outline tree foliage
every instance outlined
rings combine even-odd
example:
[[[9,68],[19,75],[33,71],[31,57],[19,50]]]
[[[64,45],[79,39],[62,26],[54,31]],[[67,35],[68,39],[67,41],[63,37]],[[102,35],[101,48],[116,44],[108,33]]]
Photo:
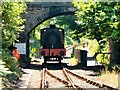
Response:
[[[78,10],[75,15],[77,15],[78,19],[78,21],[77,21],[80,25],[84,25],[84,26],[88,27],[88,31],[90,35],[92,38],[96,38],[98,41],[104,38],[111,38],[115,39],[120,40],[120,12],[120,2],[92,2],[94,1],[90,2],[84,2],[84,0],[82,1],[74,1],[74,6],[78,8]]]
[[[7,89],[7,84],[8,83],[4,82],[9,80],[9,83],[16,82],[15,80],[17,80],[17,77],[21,75],[21,73],[19,67],[19,63],[17,59],[13,56],[13,54],[12,56],[10,51],[8,51],[8,47],[13,44],[19,35],[19,31],[20,31],[25,27],[22,24],[25,20],[20,17],[21,13],[24,13],[26,8],[26,4],[23,2],[19,2],[15,1],[17,2],[1,2],[1,9],[2,9],[0,13],[2,14],[2,32],[1,30],[2,34],[2,60],[0,60],[0,68],[1,66],[0,71],[1,71],[0,75],[2,76],[2,81],[3,87],[1,88]],[[10,82],[11,81],[13,82]]]
[[[84,35],[85,35],[86,31],[87,28],[86,28],[81,25],[79,25],[75,22],[77,21],[77,17],[74,15],[67,15],[63,16],[60,16],[55,19],[57,19],[56,24],[57,24],[61,26],[66,26],[68,30],[66,31],[69,32],[69,33],[74,40],[77,40]]]
[[[33,30],[30,34],[30,39],[35,41],[33,42],[35,43],[30,43],[30,48],[29,46],[30,50],[30,54],[33,56],[39,56],[40,40],[41,38],[40,30],[44,28],[48,28],[46,27],[50,26],[50,21],[48,20],[44,22],[35,28],[35,30]],[[36,52],[32,52],[32,48],[36,48]]]
[[[23,2],[3,2],[1,3],[2,11],[2,44],[3,48],[7,48],[8,47],[16,40],[17,40],[17,38],[19,35],[18,31],[21,31],[24,27],[24,26],[20,24],[24,23],[25,19],[23,19],[20,17],[21,13],[24,13],[26,8],[26,4]]]

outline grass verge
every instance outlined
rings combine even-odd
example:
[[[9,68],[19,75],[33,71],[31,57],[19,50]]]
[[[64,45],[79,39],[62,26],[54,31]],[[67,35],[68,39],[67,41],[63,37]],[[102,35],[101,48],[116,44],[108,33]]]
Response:
[[[119,83],[120,79],[119,81],[120,77],[120,73],[119,66],[117,65],[108,65],[104,67],[106,68],[102,70],[101,71],[101,75],[99,76],[98,77],[99,80],[104,82],[108,83],[108,84],[118,88],[120,88],[120,81]]]

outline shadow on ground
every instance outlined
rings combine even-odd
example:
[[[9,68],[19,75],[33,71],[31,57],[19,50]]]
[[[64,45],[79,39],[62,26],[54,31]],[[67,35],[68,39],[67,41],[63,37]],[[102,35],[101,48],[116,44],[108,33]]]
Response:
[[[82,70],[92,70],[97,72],[100,72],[100,69],[103,69],[104,67],[103,66],[92,66],[92,67],[86,67],[82,65],[81,63],[79,63],[76,65],[75,66],[68,66],[67,63],[62,63],[60,64],[60,63],[47,63],[45,64],[43,63],[41,65],[40,64],[31,64],[28,67],[24,67],[24,69],[34,69],[34,70],[42,70],[44,66],[45,65],[48,70],[62,70],[63,69],[62,66],[64,66],[66,68],[70,70],[77,70],[77,69],[82,69]],[[61,65],[63,65],[61,66]]]

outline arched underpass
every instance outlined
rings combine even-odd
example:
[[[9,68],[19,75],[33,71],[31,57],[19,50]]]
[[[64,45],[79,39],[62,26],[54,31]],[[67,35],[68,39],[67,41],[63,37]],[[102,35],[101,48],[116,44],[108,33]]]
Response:
[[[29,61],[29,35],[32,31],[33,30],[39,25],[43,22],[53,17],[59,16],[62,15],[67,15],[71,14],[73,15],[75,11],[76,11],[78,10],[74,7],[73,6],[72,1],[70,2],[66,2],[67,1],[63,2],[27,2],[28,9],[27,10],[26,9],[27,13],[23,13],[21,16],[26,19],[26,22],[24,23],[25,27],[23,32],[20,32],[20,39],[19,37],[20,43],[24,43],[26,44],[25,53],[26,54],[21,54],[21,59],[23,63],[24,61],[27,62]],[[119,51],[118,52],[119,54]]]
[[[26,2],[28,8],[27,11],[26,9],[27,13],[24,13],[20,16],[22,16],[22,18],[26,19],[26,22],[24,24],[25,26],[24,31],[20,32],[20,37],[19,39],[20,43],[24,43],[25,47],[24,49],[25,53],[20,55],[20,61],[26,63],[28,63],[30,61],[29,54],[29,40],[30,36],[29,35],[32,31],[33,30],[39,25],[45,21],[53,17],[63,15],[74,15],[74,13],[77,9],[74,7],[73,6],[72,1],[67,2],[65,1],[63,2]]]

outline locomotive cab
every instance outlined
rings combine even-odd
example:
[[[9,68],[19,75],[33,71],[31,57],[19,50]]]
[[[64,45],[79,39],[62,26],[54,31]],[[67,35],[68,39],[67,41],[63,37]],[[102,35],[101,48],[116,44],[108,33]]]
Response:
[[[45,28],[41,30],[41,45],[42,47],[39,51],[39,55],[44,57],[44,61],[46,62],[47,61],[53,60],[51,61],[55,60],[59,60],[61,63],[61,61],[64,55],[65,57],[66,53],[66,49],[64,47],[64,29],[60,28],[56,28],[55,25],[50,25],[50,28]]]

